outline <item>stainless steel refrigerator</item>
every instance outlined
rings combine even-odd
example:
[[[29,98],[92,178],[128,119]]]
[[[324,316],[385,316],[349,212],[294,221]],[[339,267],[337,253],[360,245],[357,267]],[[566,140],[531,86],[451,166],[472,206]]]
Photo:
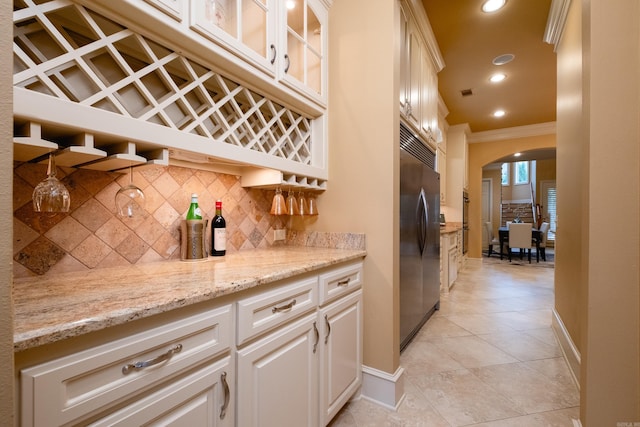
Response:
[[[415,137],[402,124],[401,129],[400,170],[400,330],[401,352],[439,306],[440,294],[440,175],[432,169],[436,157],[422,142]]]

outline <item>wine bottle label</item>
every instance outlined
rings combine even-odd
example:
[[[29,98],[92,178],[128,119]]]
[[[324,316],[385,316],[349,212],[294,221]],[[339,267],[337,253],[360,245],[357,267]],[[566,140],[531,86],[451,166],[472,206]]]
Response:
[[[226,249],[226,228],[215,228],[214,231],[214,250],[217,251],[225,251]]]
[[[201,217],[201,209],[198,207],[196,207],[194,211],[194,213],[197,217]]]

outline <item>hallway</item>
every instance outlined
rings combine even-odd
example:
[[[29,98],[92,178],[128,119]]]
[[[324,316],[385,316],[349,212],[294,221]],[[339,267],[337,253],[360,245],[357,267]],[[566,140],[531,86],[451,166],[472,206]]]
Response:
[[[358,426],[393,426],[438,427],[470,426],[495,427],[573,427],[572,419],[579,418],[579,394],[550,327],[554,295],[553,289],[554,269],[537,264],[523,265],[485,258],[467,262],[450,293],[441,299],[441,308],[425,325],[401,356],[401,365],[405,370],[405,398],[396,412],[381,407],[363,399],[352,401],[332,420],[331,427]]]

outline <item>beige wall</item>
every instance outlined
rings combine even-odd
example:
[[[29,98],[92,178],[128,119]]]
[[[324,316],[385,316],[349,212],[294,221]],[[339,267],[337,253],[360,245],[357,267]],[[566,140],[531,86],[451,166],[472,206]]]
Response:
[[[584,426],[607,426],[640,421],[640,265],[639,161],[640,73],[640,4],[630,1],[600,2],[584,1],[571,3],[567,25],[558,48],[557,180],[558,198],[558,227],[556,253],[556,310],[580,351],[581,421]]]
[[[320,213],[315,230],[362,232],[366,233],[367,256],[365,260],[364,311],[364,362],[367,366],[392,374],[399,367],[399,319],[398,218],[399,202],[397,192],[399,187],[398,162],[399,117],[398,96],[398,40],[393,36],[400,31],[394,27],[399,20],[396,2],[385,0],[351,0],[334,2],[330,10],[330,33],[329,140],[329,174],[331,178],[327,190],[318,200]]]
[[[13,156],[12,95],[12,33],[13,29],[12,20],[12,9],[9,2],[0,2],[0,94],[0,157],[0,223],[0,233],[3,237],[0,249],[0,385],[0,424],[9,426],[14,424],[13,355],[13,314],[11,294],[12,275],[11,271],[12,253],[12,160]]]
[[[490,142],[474,143],[469,144],[469,183],[468,188],[470,201],[469,206],[469,247],[468,258],[480,258],[482,254],[482,207],[481,203],[482,197],[482,179],[484,166],[510,154],[543,148],[555,147],[555,134],[511,139]]]

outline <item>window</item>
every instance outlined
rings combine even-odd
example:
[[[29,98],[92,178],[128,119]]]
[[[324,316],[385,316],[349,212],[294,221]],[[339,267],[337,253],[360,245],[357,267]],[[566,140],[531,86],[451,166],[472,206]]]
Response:
[[[519,162],[515,162],[515,184],[525,184],[529,183],[529,161],[521,161]]]
[[[509,179],[509,175],[510,163],[503,163],[501,166],[501,183],[503,186],[507,186],[510,184]]]
[[[547,211],[549,216],[550,230],[548,234],[548,240],[555,240],[556,224],[556,187],[552,187],[547,190]]]

